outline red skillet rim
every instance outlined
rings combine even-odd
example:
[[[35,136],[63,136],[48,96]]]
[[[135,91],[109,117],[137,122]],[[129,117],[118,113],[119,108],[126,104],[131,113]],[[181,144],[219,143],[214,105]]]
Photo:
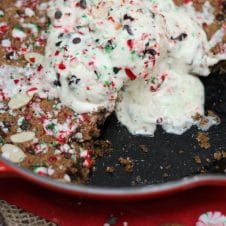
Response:
[[[220,175],[213,175],[209,174],[205,175],[198,175],[187,177],[174,181],[167,182],[162,184],[146,185],[139,187],[124,187],[120,188],[98,187],[86,185],[81,185],[61,183],[55,180],[48,177],[37,175],[26,169],[24,169],[4,159],[0,158],[1,161],[13,175],[21,177],[36,184],[51,190],[66,194],[78,196],[86,198],[97,199],[103,199],[116,200],[114,199],[126,200],[150,198],[155,198],[179,192],[197,187],[208,185],[215,186],[226,186],[226,176]]]

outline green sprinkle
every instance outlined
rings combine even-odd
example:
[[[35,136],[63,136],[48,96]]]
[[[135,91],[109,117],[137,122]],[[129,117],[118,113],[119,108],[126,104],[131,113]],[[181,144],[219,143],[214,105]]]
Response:
[[[58,145],[56,141],[53,141],[52,144],[54,147]]]
[[[82,15],[82,18],[88,18],[87,15],[83,14],[85,15]]]
[[[4,144],[4,140],[0,137],[0,145],[3,145]]]
[[[108,88],[109,87],[111,83],[109,83],[111,82],[107,80],[106,82],[105,80],[105,84]]]
[[[18,30],[23,31],[22,27],[21,27],[17,25],[13,27],[15,28],[14,29]]]
[[[97,72],[95,73],[98,80],[103,76],[99,73]]]
[[[110,46],[105,46],[104,49],[108,54],[110,52],[114,49]]]
[[[48,129],[53,130],[55,129],[55,124],[53,123],[49,124],[47,126]]]
[[[114,43],[110,40],[109,40],[104,48],[104,50],[108,53],[115,49],[116,47],[115,43]]]
[[[76,161],[76,155],[72,155],[71,158],[73,161]]]
[[[29,24],[33,24],[31,25],[35,26],[35,27],[39,32],[41,29],[41,27],[37,24],[32,22]]]

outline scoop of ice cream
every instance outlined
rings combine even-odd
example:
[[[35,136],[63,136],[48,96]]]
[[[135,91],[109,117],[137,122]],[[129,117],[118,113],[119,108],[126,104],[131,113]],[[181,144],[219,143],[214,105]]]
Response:
[[[119,91],[125,87],[120,93],[120,100],[116,109],[119,120],[128,127],[135,122],[139,111],[143,112],[145,120],[140,125],[136,124],[136,130],[130,129],[134,133],[142,130],[144,122],[148,124],[153,123],[158,119],[164,117],[175,118],[178,112],[173,110],[173,106],[182,106],[184,110],[180,112],[181,116],[189,107],[189,113],[180,118],[181,122],[177,127],[188,128],[187,121],[191,121],[191,116],[197,113],[203,114],[203,87],[198,79],[191,74],[209,75],[209,66],[214,64],[220,59],[210,53],[210,46],[205,33],[193,17],[182,8],[176,7],[171,0],[150,1],[146,0],[123,1],[115,0],[71,0],[65,1],[59,0],[50,2],[49,13],[52,23],[50,27],[48,42],[46,49],[44,71],[43,77],[57,92],[62,102],[79,113],[98,111],[105,108],[109,113],[114,110]],[[170,95],[167,90],[171,88]],[[173,121],[169,120],[168,125]]]
[[[154,135],[156,129],[156,125],[161,125],[166,132],[177,134],[181,134],[191,127],[194,123],[192,117],[197,113],[203,116],[204,112],[204,88],[201,82],[197,77],[187,74],[186,71],[174,71],[169,69],[169,75],[161,86],[158,91],[151,91],[151,85],[143,80],[139,79],[135,82],[129,82],[125,85],[124,89],[120,94],[120,100],[117,104],[116,110],[118,119],[126,126],[132,134]],[[193,90],[192,87],[196,87]]]
[[[50,31],[46,53],[45,78],[57,88],[60,97],[63,102],[79,113],[83,112],[96,111],[101,108],[106,108],[112,111],[114,107],[118,92],[126,81],[130,80],[134,80],[138,77],[142,77],[148,79],[151,77],[155,63],[160,54],[159,45],[161,29],[163,29],[163,20],[160,15],[154,13],[151,9],[143,6],[139,0],[133,3],[126,2],[122,4],[118,1],[99,1],[97,5],[92,1],[87,1],[84,7],[80,1],[52,2],[50,14],[53,24]],[[156,20],[161,20],[160,26],[156,26]]]

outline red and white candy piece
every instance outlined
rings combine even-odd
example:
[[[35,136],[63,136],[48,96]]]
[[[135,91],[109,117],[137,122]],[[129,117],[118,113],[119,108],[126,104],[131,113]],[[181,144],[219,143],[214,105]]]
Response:
[[[38,53],[33,52],[29,52],[30,53],[26,53],[24,56],[27,61],[32,64],[36,64],[39,65],[43,63],[44,56]]]

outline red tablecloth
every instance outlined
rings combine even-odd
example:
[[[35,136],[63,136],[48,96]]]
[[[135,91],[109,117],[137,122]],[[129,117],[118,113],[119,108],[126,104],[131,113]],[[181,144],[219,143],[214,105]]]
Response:
[[[157,226],[164,223],[170,223],[174,222],[190,226],[194,225],[200,215],[205,212],[210,211],[220,211],[226,215],[226,188],[222,187],[204,187],[181,193],[172,196],[151,200],[147,200],[142,202],[122,203],[99,202],[89,201],[67,196],[43,189],[27,182],[18,179],[0,178],[0,198],[45,218],[53,221],[63,226],[103,226],[112,215],[117,218],[117,225],[122,225],[128,223],[128,226]]]

